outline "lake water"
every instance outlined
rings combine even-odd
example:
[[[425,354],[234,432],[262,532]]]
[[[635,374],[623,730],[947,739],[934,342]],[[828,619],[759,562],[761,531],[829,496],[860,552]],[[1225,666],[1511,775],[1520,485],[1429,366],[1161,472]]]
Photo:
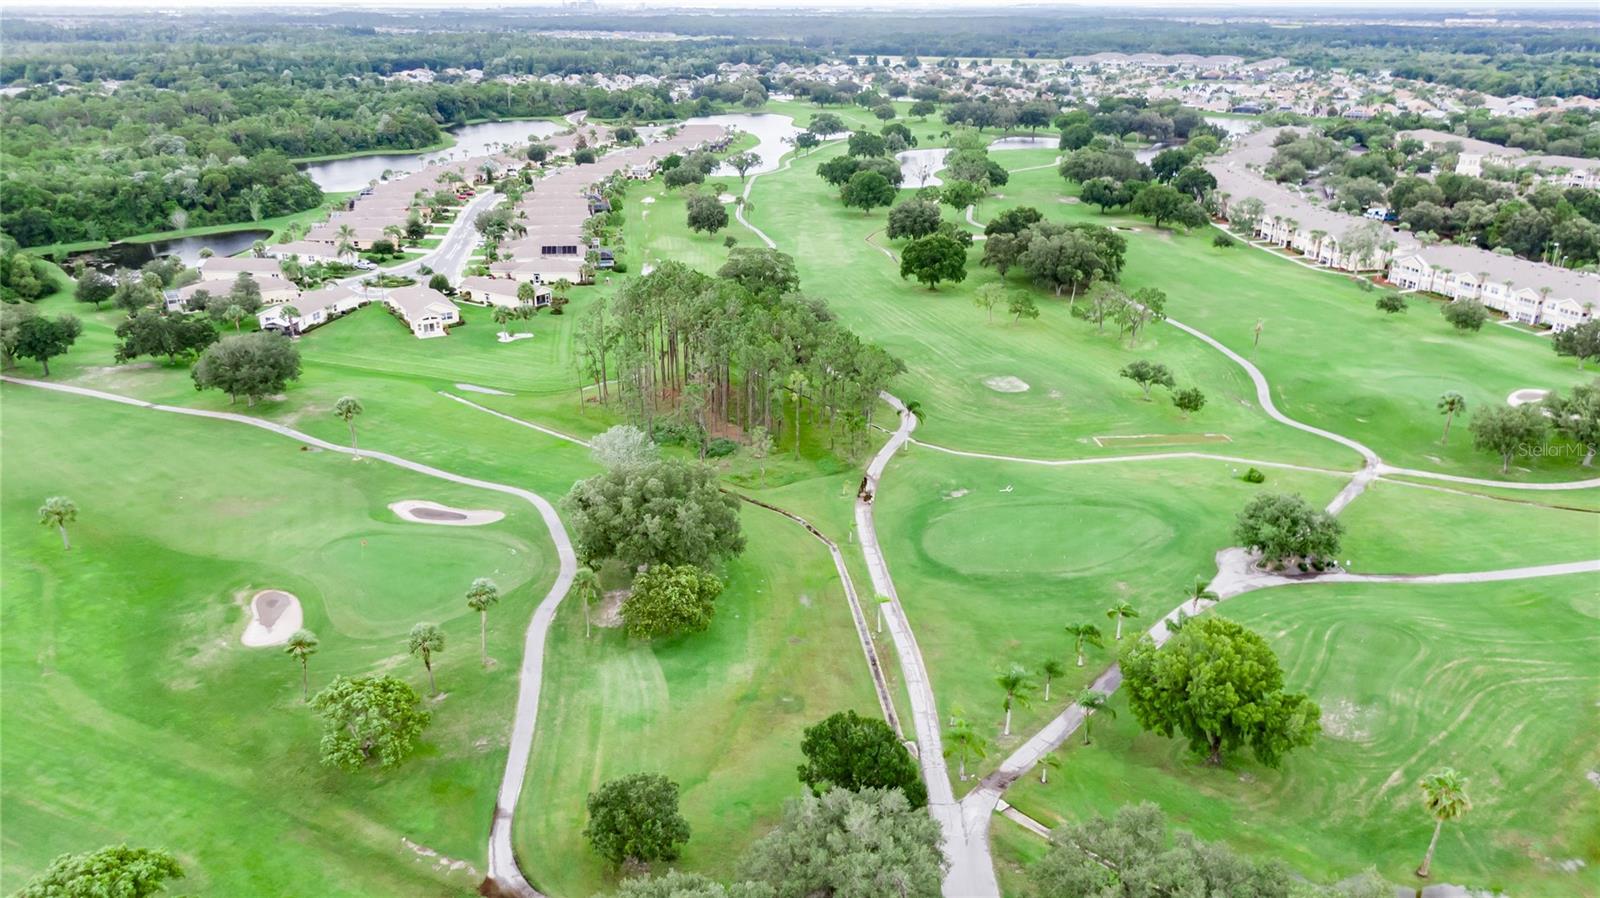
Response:
[[[784,154],[792,150],[792,138],[803,130],[795,125],[792,116],[770,113],[739,113],[694,117],[677,124],[681,126],[694,125],[714,125],[738,130],[755,136],[759,143],[749,151],[761,160],[755,167],[747,171],[747,175],[766,173],[777,169]],[[730,166],[722,165],[711,174],[718,177],[738,177],[738,172]],[[638,129],[644,135],[652,135],[668,127],[663,125]]]
[[[191,268],[199,260],[201,249],[210,248],[215,256],[231,256],[248,250],[255,241],[269,239],[272,232],[264,229],[245,229],[208,235],[140,243],[115,243],[103,249],[72,255],[71,259],[83,261],[91,267],[104,270],[123,268],[135,269],[160,256],[175,255]]]
[[[896,153],[896,159],[900,162],[903,180],[902,187],[915,189],[926,186],[940,186],[943,182],[934,174],[944,167],[945,161],[951,150],[947,148],[918,148]],[[988,148],[992,151],[1035,149],[1056,149],[1059,145],[1059,138],[1055,136],[1013,136],[998,139],[990,143]]]
[[[400,153],[373,155],[306,164],[301,167],[325,192],[344,192],[358,190],[381,178],[384,172],[402,173],[414,171],[434,162],[465,159],[497,152],[509,146],[528,143],[530,137],[547,137],[565,130],[565,125],[547,121],[504,121],[467,125],[447,131],[455,138],[455,145],[445,150],[425,153]]]
[[[1252,118],[1237,118],[1217,116],[1205,116],[1205,121],[1225,131],[1231,137],[1238,136],[1251,132],[1257,125],[1259,120]]]

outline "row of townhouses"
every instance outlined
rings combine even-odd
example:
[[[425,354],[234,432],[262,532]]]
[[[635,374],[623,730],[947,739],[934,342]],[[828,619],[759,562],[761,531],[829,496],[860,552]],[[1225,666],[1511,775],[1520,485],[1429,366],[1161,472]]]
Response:
[[[1547,326],[1557,333],[1591,319],[1600,300],[1600,277],[1472,247],[1440,244],[1397,255],[1389,266],[1387,280],[1406,290],[1419,290],[1439,294],[1455,300],[1476,300],[1522,324]]]

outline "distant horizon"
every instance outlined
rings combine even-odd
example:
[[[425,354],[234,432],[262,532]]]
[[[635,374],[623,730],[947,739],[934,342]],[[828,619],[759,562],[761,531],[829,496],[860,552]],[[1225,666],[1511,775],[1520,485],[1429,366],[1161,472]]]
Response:
[[[346,0],[336,3],[299,0],[266,4],[249,0],[59,0],[45,5],[34,2],[10,5],[12,14],[102,10],[149,11],[313,9],[332,11],[356,9],[481,12],[490,10],[564,12],[658,12],[715,10],[731,13],[792,11],[915,15],[922,12],[951,10],[1003,12],[1036,9],[1076,10],[1116,15],[1133,12],[1175,15],[1211,15],[1241,12],[1287,16],[1337,17],[1367,13],[1427,12],[1435,14],[1457,11],[1483,17],[1519,17],[1531,12],[1589,12],[1600,26],[1600,16],[1593,16],[1594,3],[1589,0],[1545,0],[1508,7],[1504,0],[1392,0],[1388,2],[1324,0],[1233,0],[1226,2],[1175,2],[1171,0],[1120,0],[1115,4],[1099,0],[1033,0],[1000,5],[990,0],[922,0],[917,11],[889,3],[861,5],[834,0],[582,0],[576,3],[559,0],[511,0],[454,5],[437,0]]]

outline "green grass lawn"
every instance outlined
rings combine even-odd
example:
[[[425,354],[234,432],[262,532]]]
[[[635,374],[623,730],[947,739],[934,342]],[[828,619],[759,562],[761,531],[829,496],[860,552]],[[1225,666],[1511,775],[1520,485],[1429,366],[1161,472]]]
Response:
[[[1350,570],[1367,573],[1439,573],[1586,560],[1600,557],[1600,514],[1572,509],[1573,498],[1600,499],[1600,490],[1554,493],[1525,492],[1519,496],[1504,499],[1464,495],[1404,485],[1375,482],[1340,515],[1347,530],[1342,557],[1353,560]],[[1534,503],[1543,502],[1560,503],[1564,508]]]
[[[977,266],[982,244],[970,251],[967,280],[932,291],[899,277],[898,265],[867,239],[884,227],[883,212],[868,216],[840,205],[834,190],[814,174],[816,164],[841,151],[835,146],[798,158],[791,169],[763,176],[752,194],[751,219],[797,260],[803,287],[828,299],[833,310],[864,337],[875,340],[904,360],[909,371],[894,384],[898,395],[921,402],[928,415],[918,437],[959,448],[1040,457],[1128,454],[1127,447],[1101,448],[1091,441],[1094,436],[1203,433],[1224,433],[1234,441],[1223,453],[1340,466],[1352,465],[1358,460],[1352,452],[1271,423],[1255,406],[1253,390],[1243,372],[1204,344],[1169,328],[1151,327],[1135,346],[1068,315],[1065,303],[1040,295],[1041,319],[1012,325],[1001,309],[992,322],[972,301],[977,287],[998,280],[993,271]],[[1151,402],[1142,401],[1138,387],[1117,373],[1136,357],[1157,360],[1170,366],[1181,384],[1198,384],[1211,398],[1206,408],[1186,421],[1159,389]],[[1028,386],[1022,392],[999,392],[997,378],[1016,378]],[[1037,151],[1009,151],[995,154],[1003,160]],[[1014,274],[1009,289],[1031,290]]]
[[[7,385],[7,459],[2,493],[8,600],[0,611],[5,683],[3,890],[11,892],[55,855],[122,841],[172,848],[189,873],[181,888],[189,894],[468,894],[476,878],[441,870],[406,846],[405,840],[479,867],[508,732],[508,718],[482,708],[510,708],[525,619],[554,576],[554,558],[536,513],[513,499],[330,453],[302,451],[295,441],[231,424],[194,420]],[[339,674],[391,672],[425,688],[422,667],[405,653],[404,634],[419,619],[442,623],[450,641],[437,666],[443,698],[419,754],[392,772],[337,773],[317,762],[318,721],[300,703],[297,669],[279,649],[240,646],[248,598],[261,588],[283,588],[298,596],[323,646],[310,665],[313,689]],[[385,505],[409,497],[505,511],[505,521],[479,528],[443,528],[400,522]],[[477,660],[477,621],[460,596],[477,575],[497,578],[505,598],[492,614],[489,651],[506,662],[484,672]],[[56,493],[73,497],[81,509],[70,553],[35,519],[34,508]],[[71,437],[110,431],[135,463],[109,463],[99,441]]]
[[[194,894],[461,894],[476,882],[418,857],[401,838],[480,867],[514,686],[507,674],[528,614],[553,572],[551,548],[537,517],[508,499],[318,452],[255,430],[7,387],[3,574],[18,600],[0,609],[7,701],[2,889],[10,890],[55,854],[155,832],[186,861]],[[1303,586],[1232,599],[1222,610],[1269,634],[1297,685],[1333,711],[1329,736],[1273,773],[1240,758],[1220,772],[1195,766],[1172,741],[1137,735],[1125,711],[1094,748],[1070,750],[1059,783],[1020,785],[1010,797],[1041,819],[1084,815],[1149,797],[1183,825],[1329,880],[1371,864],[1400,881],[1428,835],[1411,786],[1425,768],[1450,763],[1471,774],[1478,808],[1441,848],[1439,878],[1539,895],[1593,894],[1600,856],[1592,785],[1594,712],[1595,598],[1584,577],[1469,587]],[[1210,577],[1239,507],[1260,490],[1298,492],[1319,506],[1345,485],[1342,476],[1268,468],[1263,486],[1239,481],[1240,463],[1198,459],[1049,467],[961,458],[914,445],[892,462],[877,499],[878,530],[944,713],[963,713],[995,741],[985,769],[1054,714],[1115,656],[1112,641],[1076,669],[1062,625],[1088,619],[1111,631],[1103,609],[1124,598],[1145,612],[1130,632],[1172,608],[1196,577]],[[552,635],[543,710],[516,838],[527,873],[555,896],[589,896],[612,881],[581,840],[584,795],[606,777],[657,769],[680,782],[694,835],[682,865],[721,876],[794,794],[800,728],[842,707],[876,708],[833,567],[822,547],[788,520],[747,507],[748,552],[727,566],[728,585],[711,631],[650,647],[609,631],[585,640],[579,606],[563,607]],[[760,177],[748,217],[795,257],[805,290],[908,366],[891,389],[926,411],[918,438],[961,449],[1048,459],[1189,451],[1354,470],[1356,453],[1269,420],[1241,368],[1178,329],[1154,324],[1135,347],[1076,318],[1039,290],[1040,320],[991,322],[972,302],[977,287],[1000,280],[970,252],[967,280],[932,291],[900,278],[881,211],[845,210],[814,168],[843,149],[833,145]],[[1026,203],[1053,220],[1130,227],[1126,286],[1165,289],[1170,313],[1256,361],[1285,412],[1368,442],[1391,463],[1491,478],[1499,461],[1471,449],[1464,419],[1442,446],[1436,395],[1454,388],[1477,410],[1524,386],[1568,388],[1578,373],[1534,337],[1502,327],[1457,336],[1425,299],[1386,319],[1353,283],[1241,246],[1228,249],[1079,204],[1044,148],[994,154],[1014,175],[977,217]],[[302,337],[302,378],[252,409],[194,390],[187,366],[112,363],[119,312],[78,307],[65,283],[39,308],[80,315],[86,331],[51,378],[174,405],[247,412],[341,442],[347,434],[330,410],[341,395],[362,399],[361,445],[556,497],[597,469],[585,449],[460,404],[443,393],[584,437],[619,422],[621,412],[581,400],[574,333],[584,313],[628,283],[626,274],[575,290],[565,313],[512,324],[535,338],[502,345],[488,310],[471,307],[446,339],[418,340],[381,308],[366,308]],[[325,644],[314,674],[391,669],[422,682],[397,640],[416,619],[439,618],[452,636],[440,682],[449,692],[423,754],[392,775],[336,776],[315,764],[315,724],[295,702],[293,667],[279,652],[242,650],[237,594],[268,583],[298,593]],[[1600,490],[1541,494],[1470,486],[1473,496],[1377,482],[1343,514],[1354,570],[1391,573],[1471,570],[1593,557]],[[809,429],[761,463],[742,453],[715,463],[731,486],[805,515],[839,542],[858,586],[871,595],[851,512],[863,456],[844,458]],[[672,259],[714,273],[729,249],[761,242],[736,222],[715,236],[687,232],[682,192],[634,184],[623,206],[631,271]],[[1012,737],[1001,738],[997,672],[1014,661],[1035,670],[1048,657],[1069,665],[1050,700],[1017,710]],[[471,651],[476,625],[458,596],[470,578],[495,565],[513,592],[495,613],[491,650],[508,662],[484,674]],[[402,497],[508,510],[506,522],[472,530],[399,524],[384,506]],[[1136,357],[1163,362],[1211,401],[1186,420],[1159,388],[1149,403],[1117,371]],[[1043,846],[1012,823],[996,821],[995,848],[1008,895]],[[62,492],[85,509],[71,554],[33,521],[39,502]],[[1570,479],[1591,473],[1561,452],[1527,461],[1513,479]],[[938,145],[942,123],[905,120],[924,146]],[[829,107],[854,127],[882,127],[864,108]],[[799,103],[772,103],[803,125],[820,109]],[[886,640],[879,648],[895,687],[898,662]],[[1578,875],[1554,867],[1570,857],[1590,864]],[[1013,272],[1007,291],[1034,290]]]
[[[1289,687],[1308,691],[1324,710],[1324,733],[1313,746],[1290,753],[1281,770],[1265,769],[1242,754],[1213,770],[1190,756],[1182,742],[1140,732],[1121,696],[1112,702],[1118,717],[1096,722],[1092,747],[1073,739],[1048,787],[1026,778],[1008,793],[1008,800],[1039,820],[1081,819],[1144,799],[1162,804],[1176,825],[1258,855],[1279,857],[1311,878],[1330,882],[1373,865],[1389,880],[1410,885],[1433,827],[1420,802],[1416,781],[1431,769],[1451,765],[1467,775],[1474,808],[1461,822],[1446,825],[1434,864],[1435,880],[1526,895],[1578,898],[1600,891],[1600,793],[1584,777],[1600,760],[1595,741],[1577,736],[1597,731],[1595,655],[1600,651],[1600,608],[1591,577],[1572,577],[1470,586],[1312,585],[1271,589],[1230,599],[1219,612],[1265,634],[1284,662]],[[1008,838],[995,843],[1002,858],[1013,852]],[[1572,873],[1561,868],[1575,859],[1586,865]]]
[[[516,836],[518,851],[538,887],[550,894],[584,896],[614,887],[614,875],[582,839],[586,794],[608,779],[636,772],[662,772],[682,787],[682,810],[694,833],[677,868],[728,877],[744,847],[777,821],[783,802],[804,788],[795,777],[802,728],[847,707],[872,715],[877,708],[837,576],[824,548],[794,524],[770,512],[746,506],[741,519],[751,547],[726,567],[727,590],[718,598],[716,617],[709,631],[651,644],[628,639],[620,630],[599,630],[586,641],[581,605],[565,606],[553,630],[538,732]]]
[[[1117,646],[1104,610],[1120,599],[1132,603],[1144,616],[1125,625],[1130,635],[1178,605],[1195,578],[1212,576],[1215,550],[1228,544],[1234,514],[1259,490],[1299,492],[1320,505],[1344,484],[1340,477],[1297,472],[1274,473],[1263,486],[1238,480],[1229,464],[1209,461],[1139,462],[1055,469],[1027,465],[985,463],[917,449],[891,463],[875,503],[878,529],[905,611],[914,625],[942,712],[964,716],[993,741],[993,752],[977,768],[986,770],[1061,709],[1113,659]],[[1001,736],[1002,697],[994,677],[1015,662],[1034,672],[1049,657],[1068,665],[1069,673],[1053,685],[1051,700],[1015,710],[1012,736]],[[1064,625],[1088,621],[1103,628],[1106,647],[1089,649],[1086,666],[1077,669]]]

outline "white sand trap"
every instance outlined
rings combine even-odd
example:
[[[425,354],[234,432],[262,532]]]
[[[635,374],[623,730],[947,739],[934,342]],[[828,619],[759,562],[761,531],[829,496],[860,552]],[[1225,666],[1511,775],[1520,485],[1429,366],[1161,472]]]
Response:
[[[504,518],[504,512],[484,509],[475,510],[455,508],[424,500],[405,500],[399,502],[391,503],[388,507],[403,519],[413,522],[453,526],[476,526],[496,522]]]
[[[945,494],[943,498],[947,499],[957,499],[969,494],[970,491],[966,488],[959,488]]]
[[[1548,396],[1549,390],[1531,388],[1524,388],[1512,392],[1507,398],[1507,403],[1514,407],[1541,401]]]
[[[519,333],[513,334],[502,331],[497,334],[498,341],[502,343],[510,343],[525,339],[532,339],[535,335],[531,333]]]
[[[641,198],[640,203],[647,205],[656,203],[656,198],[653,196],[648,196]]]
[[[736,198],[733,194],[725,193],[721,193],[718,198],[719,202],[726,204],[734,203]]]
[[[303,627],[303,615],[301,606],[297,598],[291,594],[280,590],[264,590],[253,596],[250,605],[251,619],[241,637],[242,644],[251,647],[261,647],[285,644],[292,634]]]
[[[1013,376],[995,376],[984,379],[984,384],[992,390],[1004,393],[1018,393],[1027,391],[1031,388],[1027,383]]]
[[[504,396],[509,396],[514,394],[500,390],[466,383],[455,383],[456,388],[462,391],[482,394]]]

